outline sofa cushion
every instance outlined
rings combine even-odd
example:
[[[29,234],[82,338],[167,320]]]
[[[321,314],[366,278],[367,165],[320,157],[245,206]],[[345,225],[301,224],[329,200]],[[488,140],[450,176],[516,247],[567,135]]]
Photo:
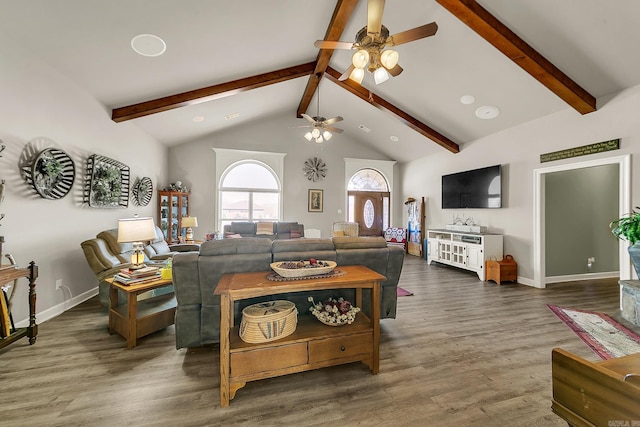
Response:
[[[111,252],[115,254],[121,254],[133,251],[133,243],[118,243],[117,238],[118,228],[103,231],[98,234],[97,237],[104,240],[107,244]]]
[[[256,230],[256,234],[257,236],[264,235],[273,235],[274,233],[274,223],[272,222],[258,222],[257,225]]]
[[[271,253],[271,240],[267,238],[256,238],[228,239],[207,241],[202,243],[200,247],[200,256],[206,256],[233,255],[251,253]]]
[[[256,224],[252,222],[231,222],[231,226],[229,231],[233,233],[250,236],[254,236],[256,233]]]
[[[380,236],[364,237],[353,237],[343,236],[345,237],[334,236],[332,239],[336,249],[379,248],[387,247],[387,243],[384,238]]]

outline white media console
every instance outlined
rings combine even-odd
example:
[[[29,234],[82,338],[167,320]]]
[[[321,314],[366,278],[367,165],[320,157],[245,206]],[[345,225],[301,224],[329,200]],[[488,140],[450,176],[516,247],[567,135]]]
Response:
[[[453,231],[445,229],[433,229],[427,230],[428,248],[427,261],[429,265],[433,262],[437,262],[457,267],[476,272],[481,281],[485,281],[485,262],[493,258],[497,260],[503,260],[503,236],[498,234]]]

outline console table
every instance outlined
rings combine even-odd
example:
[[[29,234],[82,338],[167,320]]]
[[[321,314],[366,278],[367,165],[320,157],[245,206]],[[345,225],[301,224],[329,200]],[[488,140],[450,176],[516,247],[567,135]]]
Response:
[[[28,296],[29,306],[29,326],[17,329],[12,333],[6,337],[0,339],[0,349],[23,337],[28,337],[31,345],[35,343],[38,330],[36,322],[36,295],[35,288],[38,275],[38,268],[34,261],[31,261],[28,268],[18,268],[14,266],[0,266],[0,286],[4,286],[7,283],[23,277],[28,278],[29,282],[29,292]]]
[[[433,261],[476,272],[480,280],[485,281],[486,276],[485,265],[487,260],[494,258],[501,261],[503,257],[503,236],[498,234],[465,232],[461,232],[442,229],[432,229],[427,231],[428,247],[427,261],[430,265]]]
[[[269,272],[223,274],[213,294],[221,296],[220,347],[220,398],[222,407],[227,407],[238,389],[244,387],[247,382],[336,365],[361,361],[368,365],[373,375],[379,372],[380,283],[385,277],[364,266],[338,266],[337,269],[346,272],[343,276],[285,281],[271,281],[266,278]],[[371,292],[371,313],[358,312],[354,324],[335,327],[324,325],[310,315],[299,315],[297,328],[293,334],[278,340],[259,344],[246,343],[240,339],[238,327],[234,325],[234,302],[238,300],[294,292],[352,288],[356,290],[355,306],[362,307],[363,288]]]

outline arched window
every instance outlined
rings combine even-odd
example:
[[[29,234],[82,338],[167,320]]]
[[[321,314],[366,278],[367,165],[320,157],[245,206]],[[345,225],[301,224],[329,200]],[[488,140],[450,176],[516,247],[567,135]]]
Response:
[[[348,221],[357,222],[360,224],[360,235],[381,235],[389,227],[390,199],[389,185],[384,176],[378,170],[367,168],[358,170],[350,179],[347,186],[348,194],[348,202],[347,211]]]
[[[273,170],[264,163],[252,160],[236,162],[225,170],[220,180],[219,191],[219,209],[218,216],[220,229],[234,221],[280,221],[281,191],[281,186],[277,176]]]

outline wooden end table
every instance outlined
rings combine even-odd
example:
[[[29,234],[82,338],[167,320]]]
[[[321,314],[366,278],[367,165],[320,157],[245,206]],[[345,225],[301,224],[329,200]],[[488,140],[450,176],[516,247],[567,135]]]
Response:
[[[163,329],[175,323],[176,300],[173,293],[157,296],[138,302],[138,295],[148,291],[171,285],[172,279],[158,279],[146,283],[134,285],[126,285],[116,282],[112,278],[105,280],[110,283],[109,330],[111,334],[117,332],[127,340],[127,348],[131,349],[135,347],[139,338]],[[127,297],[127,303],[119,306],[119,290],[124,291]]]
[[[347,273],[341,276],[322,278],[282,281],[271,281],[266,278],[269,272],[223,274],[213,294],[221,296],[220,346],[220,392],[221,406],[226,408],[238,389],[242,388],[247,382],[336,365],[361,361],[368,365],[373,375],[379,372],[379,352],[380,282],[387,278],[364,266],[339,266],[335,269]],[[331,289],[356,289],[355,306],[362,307],[363,288],[371,292],[371,313],[358,312],[354,324],[335,327],[324,325],[310,315],[299,315],[297,328],[293,334],[271,342],[256,344],[246,343],[239,338],[239,327],[234,327],[234,301],[256,297],[287,293]]]

